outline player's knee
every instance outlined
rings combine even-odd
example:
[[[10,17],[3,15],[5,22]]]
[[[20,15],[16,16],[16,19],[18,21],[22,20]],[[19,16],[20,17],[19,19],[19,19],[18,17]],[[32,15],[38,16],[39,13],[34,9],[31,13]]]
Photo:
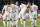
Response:
[[[19,19],[20,21],[20,18]]]
[[[8,19],[7,21],[9,21]]]
[[[34,21],[29,21],[32,22]]]
[[[12,21],[12,19],[9,20]]]
[[[36,17],[35,20],[37,19]]]
[[[33,22],[35,20],[30,19],[30,22]]]
[[[18,20],[13,20],[16,21]]]
[[[24,18],[23,21],[26,21]]]
[[[30,22],[33,22],[31,19]]]
[[[4,19],[3,21],[5,21]]]

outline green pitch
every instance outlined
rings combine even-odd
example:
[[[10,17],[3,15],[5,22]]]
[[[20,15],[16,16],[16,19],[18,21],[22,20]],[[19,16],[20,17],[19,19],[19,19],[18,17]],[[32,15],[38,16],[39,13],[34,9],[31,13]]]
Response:
[[[26,27],[31,27],[31,21],[30,23],[29,19],[26,19]],[[40,18],[38,18],[37,21],[37,27],[40,27]],[[0,19],[0,27],[3,27],[3,21],[4,20]],[[18,23],[18,27],[23,27],[23,24],[22,26],[20,20]],[[7,25],[7,21],[6,19],[6,23]]]

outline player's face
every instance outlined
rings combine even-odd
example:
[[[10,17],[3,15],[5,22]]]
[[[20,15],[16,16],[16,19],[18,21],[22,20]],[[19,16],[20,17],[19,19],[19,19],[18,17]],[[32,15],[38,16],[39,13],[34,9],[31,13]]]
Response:
[[[16,2],[16,5],[18,5],[18,2]]]
[[[28,3],[29,7],[31,4],[32,3]]]
[[[31,4],[34,5],[34,3]]]
[[[23,4],[22,2],[21,5]]]
[[[28,5],[30,5],[29,2]]]

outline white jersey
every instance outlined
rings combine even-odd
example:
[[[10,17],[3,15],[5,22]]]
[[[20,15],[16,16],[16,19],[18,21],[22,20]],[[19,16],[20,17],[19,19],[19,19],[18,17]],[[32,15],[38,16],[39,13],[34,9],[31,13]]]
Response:
[[[6,19],[6,17],[8,21],[9,19],[9,10],[10,10],[9,6],[6,5],[6,7],[5,5],[2,11],[2,13],[5,8],[5,14],[3,15],[3,19]]]
[[[25,4],[21,4],[23,5],[20,5],[20,10],[21,10],[19,14],[19,18],[23,17],[22,18],[22,19],[26,19],[26,10],[27,8]]]
[[[14,4],[9,5],[13,8],[14,6]]]
[[[9,7],[9,12],[12,13],[12,9],[13,8]]]
[[[24,6],[24,4],[23,4],[21,6],[20,4],[20,9],[21,11]]]
[[[33,5],[31,7],[32,12],[33,11],[37,11],[38,7],[39,6]]]
[[[34,18],[37,18],[37,12],[38,6],[34,5],[33,5],[31,6],[30,7],[29,13],[30,15],[29,16],[31,20]],[[31,12],[32,11],[34,12]],[[34,16],[35,16],[36,17],[34,17]]]
[[[8,5],[5,5],[2,10],[2,14],[5,9],[5,13],[9,12]]]
[[[19,11],[19,8],[16,4],[15,7],[14,6],[16,13],[17,15]]]
[[[24,4],[22,4],[21,6],[20,4],[20,9],[21,9],[20,13],[24,13],[27,8],[26,8]]]
[[[13,4],[10,5],[12,9],[12,12],[15,12],[15,8],[14,10],[15,5]]]

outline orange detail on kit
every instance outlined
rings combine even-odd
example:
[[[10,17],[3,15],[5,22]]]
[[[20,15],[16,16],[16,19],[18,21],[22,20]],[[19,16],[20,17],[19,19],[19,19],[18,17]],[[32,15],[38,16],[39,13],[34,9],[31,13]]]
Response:
[[[8,7],[7,6],[6,11],[8,11]]]
[[[36,10],[35,6],[34,9]]]

